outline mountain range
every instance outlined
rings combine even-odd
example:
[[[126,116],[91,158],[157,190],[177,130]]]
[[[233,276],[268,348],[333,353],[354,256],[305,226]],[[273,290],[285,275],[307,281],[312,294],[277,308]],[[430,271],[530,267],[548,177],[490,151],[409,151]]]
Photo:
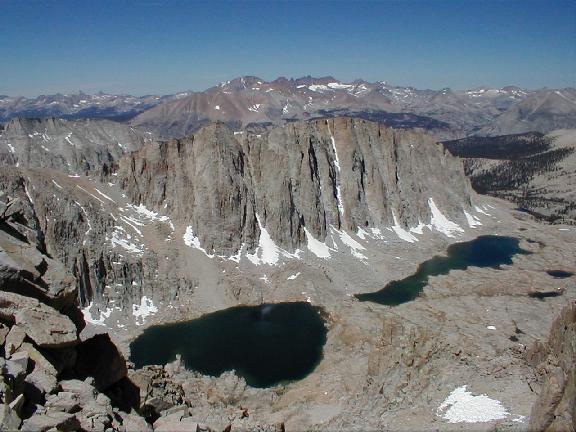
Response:
[[[556,129],[576,127],[576,90],[572,88],[528,90],[512,86],[495,89],[484,87],[465,90],[423,90],[412,87],[395,86],[384,82],[372,83],[362,80],[346,83],[332,77],[287,79],[282,77],[272,81],[266,81],[254,76],[244,76],[220,84],[200,92],[189,91],[167,96],[142,96],[112,95],[100,93],[93,95],[84,94],[41,96],[30,99],[19,97],[0,96],[0,123],[15,117],[58,117],[70,119],[103,118],[124,122],[163,137],[181,137],[196,131],[203,125],[213,121],[223,121],[236,130],[247,127],[260,129],[293,121],[346,116],[376,121],[392,127],[425,129],[437,139],[455,139],[473,135],[497,135],[535,131],[546,133]]]

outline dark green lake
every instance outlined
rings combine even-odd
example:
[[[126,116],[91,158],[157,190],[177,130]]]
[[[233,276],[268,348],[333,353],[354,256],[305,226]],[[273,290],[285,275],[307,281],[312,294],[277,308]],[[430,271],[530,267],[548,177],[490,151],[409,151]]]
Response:
[[[321,359],[327,331],[320,309],[305,302],[293,302],[291,303],[265,304],[258,306],[240,306],[212,313],[191,321],[148,328],[130,345],[131,357],[137,368],[150,364],[162,365],[174,360],[176,354],[180,354],[187,369],[194,370],[206,375],[217,376],[226,371],[235,370],[237,375],[242,376],[251,387],[268,387],[280,383],[302,379],[315,369]]]
[[[368,301],[386,305],[395,306],[415,299],[422,291],[427,284],[429,276],[434,276],[447,274],[452,270],[464,270],[471,266],[480,267],[497,267],[503,264],[512,264],[512,257],[517,254],[529,254],[519,247],[519,240],[512,237],[490,236],[481,236],[471,241],[454,244],[448,247],[446,256],[436,256],[422,263],[418,268],[417,272],[405,279],[392,281],[379,291],[371,293],[366,293],[355,295],[361,301]]]

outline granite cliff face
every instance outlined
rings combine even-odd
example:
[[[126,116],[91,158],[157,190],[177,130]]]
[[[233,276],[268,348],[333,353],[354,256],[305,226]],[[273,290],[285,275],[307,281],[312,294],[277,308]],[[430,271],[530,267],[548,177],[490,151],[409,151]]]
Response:
[[[542,387],[538,398],[532,407],[529,431],[569,431],[574,430],[576,423],[576,302],[572,302],[563,308],[559,315],[555,319],[548,340],[543,342],[538,341],[533,344],[528,353],[528,359],[535,367],[536,375],[541,382]]]
[[[464,220],[463,210],[471,207],[470,189],[459,162],[449,155],[428,136],[420,132],[388,129],[378,124],[356,119],[343,118],[293,123],[261,135],[246,133],[234,134],[223,122],[204,127],[198,134],[185,139],[151,143],[121,160],[118,175],[122,187],[132,201],[157,209],[163,208],[174,218],[190,225],[206,251],[235,253],[245,242],[249,248],[258,243],[259,229],[264,226],[273,240],[291,252],[305,244],[308,234],[324,242],[330,227],[355,232],[359,229],[379,228],[395,226],[414,227],[428,223],[432,217],[432,209],[436,205],[457,221]]]

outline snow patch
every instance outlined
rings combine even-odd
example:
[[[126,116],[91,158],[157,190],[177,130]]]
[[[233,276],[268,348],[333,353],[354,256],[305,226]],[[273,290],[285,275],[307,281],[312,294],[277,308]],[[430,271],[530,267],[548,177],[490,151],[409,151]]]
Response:
[[[192,226],[188,225],[183,236],[184,243],[189,247],[200,250],[202,252],[209,258],[212,258],[216,255],[207,253],[205,249],[201,247],[201,244],[199,238],[195,236],[193,231]]]
[[[471,392],[466,391],[466,385],[455,389],[442,403],[437,410],[437,415],[451,423],[457,423],[464,422],[468,423],[487,422],[506,418],[509,414],[500,401],[492,399],[485,395],[474,396]]]
[[[423,234],[423,228],[426,226],[420,221],[419,220],[419,224],[415,227],[410,228],[409,231],[416,234],[421,235]]]
[[[342,200],[341,188],[340,183],[340,164],[337,151],[336,149],[335,140],[331,131],[329,125],[327,125],[330,136],[332,147],[334,154],[335,160],[334,158],[334,163],[337,172],[336,177],[336,196],[338,204],[338,209],[341,217],[345,216],[344,215],[344,208]]]
[[[104,201],[103,201],[99,198],[85,189],[79,185],[76,185],[76,187],[88,194],[98,201],[103,205],[105,204]]]
[[[478,213],[479,213],[483,214],[487,216],[491,216],[491,215],[483,210],[479,207],[478,206],[474,206],[474,210]]]
[[[105,320],[110,316],[113,311],[113,308],[108,308],[104,311],[100,311],[99,318],[92,317],[90,310],[93,306],[93,300],[89,305],[81,310],[85,321],[89,323],[94,325],[105,326]]]
[[[7,143],[8,146],[11,153],[15,154],[15,149],[13,145],[9,143]]]
[[[319,258],[324,258],[322,259],[330,258],[330,248],[324,243],[314,238],[314,237],[305,227],[304,229],[307,240],[307,248],[315,255]]]
[[[53,183],[57,188],[62,189],[63,189],[62,186],[60,186],[53,178],[52,180]]]
[[[340,239],[345,245],[349,247],[352,255],[356,258],[363,260],[369,259],[363,254],[359,251],[366,250],[365,247],[355,240],[346,232],[342,230],[343,231],[337,231],[340,237]]]
[[[287,280],[295,280],[301,273],[302,272],[298,272],[298,273],[291,275],[287,277]]]
[[[112,202],[113,203],[115,203],[115,201],[111,198],[105,194],[100,191],[99,189],[95,188],[95,191],[106,199]]]
[[[428,202],[432,215],[430,224],[431,224],[433,228],[442,233],[448,237],[454,237],[454,233],[463,233],[464,231],[460,226],[455,223],[451,221],[443,215],[434,202],[432,198],[429,198]]]
[[[120,226],[115,226],[111,237],[106,236],[106,240],[111,242],[112,247],[119,246],[126,250],[128,252],[141,256],[144,252],[141,245],[139,246],[131,241],[132,240],[132,236],[126,232],[124,228]]]
[[[472,228],[474,228],[477,226],[481,226],[482,224],[478,218],[470,214],[464,210],[464,213],[469,226]]]
[[[158,312],[158,308],[154,305],[152,300],[147,298],[146,296],[143,296],[139,305],[137,304],[132,304],[132,315],[135,317],[136,325],[140,325],[144,324],[145,320],[148,316],[152,315]],[[137,322],[140,318],[141,322]]]
[[[393,216],[394,224],[391,228],[396,234],[399,238],[405,241],[412,243],[419,241],[416,237],[409,232],[404,229],[399,223],[394,212],[393,211]]]
[[[289,258],[298,258],[299,250],[292,254],[284,250],[277,246],[266,229],[262,224],[259,216],[257,214],[256,216],[260,231],[259,244],[253,254],[246,254],[247,258],[255,265],[265,264],[270,265],[276,265],[278,262],[281,256]]]

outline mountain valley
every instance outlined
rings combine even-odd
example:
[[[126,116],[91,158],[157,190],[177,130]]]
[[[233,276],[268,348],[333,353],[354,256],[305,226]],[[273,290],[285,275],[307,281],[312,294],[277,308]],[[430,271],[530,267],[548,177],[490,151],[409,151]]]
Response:
[[[228,430],[468,430],[561,430],[573,421],[574,335],[576,319],[574,193],[574,130],[576,115],[573,90],[558,90],[525,91],[518,88],[428,91],[358,81],[347,85],[332,78],[265,81],[245,76],[201,92],[161,100],[137,113],[133,104],[116,112],[130,113],[130,120],[52,118],[8,120],[0,134],[0,277],[3,285],[0,314],[5,383],[0,391],[5,423],[24,430]],[[258,387],[230,369],[218,376],[203,375],[175,354],[167,365],[132,364],[130,344],[159,325],[190,322],[241,306],[260,308],[289,302],[317,307],[326,331],[320,361],[303,378]],[[514,239],[521,251],[499,266],[466,266],[428,276],[419,296],[392,307],[356,298],[413,275],[426,260],[450,255],[455,245],[483,236]],[[56,341],[35,332],[39,318],[16,313],[31,304],[49,325],[63,323],[68,332]],[[89,358],[99,349],[106,354],[97,361]],[[470,406],[489,406],[478,415]]]

